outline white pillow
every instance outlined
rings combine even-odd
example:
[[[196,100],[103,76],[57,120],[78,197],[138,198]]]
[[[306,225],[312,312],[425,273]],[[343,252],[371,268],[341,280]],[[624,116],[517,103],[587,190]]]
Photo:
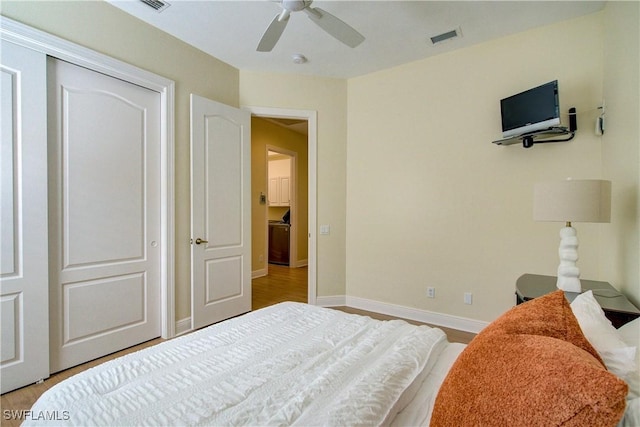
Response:
[[[640,398],[636,398],[627,400],[627,406],[623,417],[619,423],[617,427],[636,427],[640,426]]]
[[[629,374],[625,379],[629,386],[630,391],[628,396],[636,398],[635,408],[639,412],[637,416],[640,421],[640,350],[637,349],[640,347],[640,317],[624,325],[617,330],[625,343],[629,346],[636,346],[636,353],[635,362],[638,370]],[[638,422],[635,426],[640,426],[640,422]],[[628,408],[633,406],[628,403]]]
[[[628,382],[627,376],[634,374],[638,375],[638,367],[636,360],[637,347],[628,345],[606,317],[591,290],[577,296],[570,306],[587,340],[592,344],[603,360],[608,370]]]
[[[640,346],[640,317],[632,321],[627,323],[621,327],[617,330],[623,340],[627,345],[636,347]]]
[[[635,362],[639,370],[629,373],[625,379],[629,387],[629,393],[627,397],[627,406],[623,418],[619,424],[620,427],[636,427],[640,426],[640,351],[637,350]],[[640,317],[620,327],[617,331],[622,339],[628,346],[632,346],[638,348],[640,345]]]

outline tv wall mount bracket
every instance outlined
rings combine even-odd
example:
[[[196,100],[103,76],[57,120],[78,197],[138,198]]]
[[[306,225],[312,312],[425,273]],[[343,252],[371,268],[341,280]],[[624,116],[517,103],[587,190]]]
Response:
[[[521,142],[524,148],[530,148],[535,144],[558,142],[565,142],[573,139],[577,130],[577,122],[576,109],[572,106],[569,110],[569,128],[565,127],[559,126],[528,133],[495,141],[492,142],[497,145],[513,145]]]

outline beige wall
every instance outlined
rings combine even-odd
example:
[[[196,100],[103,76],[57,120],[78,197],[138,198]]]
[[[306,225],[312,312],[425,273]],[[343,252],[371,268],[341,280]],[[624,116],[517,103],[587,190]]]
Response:
[[[234,68],[121,11],[105,2],[91,1],[50,1],[6,1],[2,0],[2,15],[155,73],[175,81],[175,218],[176,264],[175,269],[176,297],[176,320],[190,316],[190,183],[189,95],[193,93],[230,105],[238,106],[239,71]]]
[[[603,171],[606,178],[612,180],[612,218],[610,226],[603,227],[602,246],[607,249],[602,253],[600,260],[603,277],[612,282],[640,308],[640,193],[640,30],[639,2],[608,2],[604,12],[605,35],[604,42],[604,94],[606,110],[606,127],[603,139]]]
[[[297,242],[298,254],[296,262],[307,260],[308,254],[308,152],[307,136],[303,135],[269,122],[261,118],[253,117],[251,122],[252,130],[252,190],[252,271],[263,270],[266,266],[268,254],[264,252],[266,236],[265,235],[267,219],[280,219],[289,208],[285,207],[275,207],[269,208],[267,204],[261,204],[254,202],[259,200],[261,193],[268,194],[267,175],[267,146],[282,148],[297,153],[297,192],[296,196],[298,213],[298,234]],[[276,210],[272,217],[268,216],[270,210]],[[259,261],[262,254],[263,262]]]
[[[191,92],[228,104],[318,111],[318,149],[317,224],[331,224],[331,235],[318,235],[318,296],[349,295],[482,320],[491,320],[513,303],[514,282],[521,273],[555,274],[559,224],[533,222],[531,215],[532,185],[542,179],[610,177],[614,182],[613,218],[611,224],[576,224],[581,242],[579,263],[583,277],[610,281],[639,304],[639,213],[638,46],[638,2],[610,2],[603,12],[350,80],[239,71],[103,2],[2,2],[2,14],[176,81],[176,319],[190,316],[189,267],[189,96]],[[494,146],[491,141],[500,138],[499,99],[557,77],[563,113],[572,105],[578,108],[578,135],[572,142],[543,145],[529,149]],[[607,102],[607,129],[603,138],[592,135],[593,123],[604,95]],[[474,305],[463,305],[462,293],[474,292]],[[436,299],[425,298],[426,286],[436,286]]]
[[[252,72],[240,70],[240,104],[248,106],[254,106],[317,111],[318,122],[317,139],[317,216],[318,224],[329,224],[331,228],[331,235],[317,235],[317,296],[345,295],[345,265],[346,157],[347,133],[346,128],[347,114],[346,105],[347,84],[345,80],[302,76]]]
[[[602,178],[602,138],[594,136],[593,125],[602,97],[603,67],[603,13],[599,13],[518,34],[362,77],[349,80],[348,93],[347,206],[347,295],[480,320],[490,321],[515,303],[514,284],[521,273],[555,274],[558,263],[558,232],[563,224],[532,221],[533,183],[547,179]],[[519,146],[496,146],[490,142],[501,137],[499,100],[504,97],[558,78],[562,113],[573,105],[578,111],[578,134],[572,142],[539,145],[527,150]],[[579,264],[584,278],[611,279],[601,267],[599,260],[609,249],[602,246],[601,234],[610,224],[576,224],[581,243]],[[426,299],[426,286],[436,287],[436,299]],[[463,304],[463,292],[473,292],[473,305]]]

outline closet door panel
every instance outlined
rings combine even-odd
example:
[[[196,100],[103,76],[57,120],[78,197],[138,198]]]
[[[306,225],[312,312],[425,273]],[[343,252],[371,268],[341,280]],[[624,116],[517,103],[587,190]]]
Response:
[[[1,346],[0,372],[2,393],[33,383],[49,376],[48,293],[47,157],[46,76],[46,55],[2,40],[0,48],[0,92],[1,96],[0,115],[1,152],[0,157],[1,177],[0,234],[0,284]]]
[[[157,337],[161,334],[161,252],[160,93],[50,57],[48,64],[49,116],[49,172],[51,290],[50,295],[51,327],[51,371],[55,372]]]

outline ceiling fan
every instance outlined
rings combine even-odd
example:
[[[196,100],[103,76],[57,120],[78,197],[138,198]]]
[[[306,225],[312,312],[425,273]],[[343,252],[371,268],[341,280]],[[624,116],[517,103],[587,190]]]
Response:
[[[271,51],[278,41],[287,25],[289,19],[292,12],[304,11],[311,20],[330,35],[351,48],[358,46],[366,38],[353,28],[338,18],[331,14],[320,8],[312,8],[311,4],[313,0],[280,0],[282,11],[276,15],[264,33],[257,47],[257,51],[262,52],[267,52]]]

